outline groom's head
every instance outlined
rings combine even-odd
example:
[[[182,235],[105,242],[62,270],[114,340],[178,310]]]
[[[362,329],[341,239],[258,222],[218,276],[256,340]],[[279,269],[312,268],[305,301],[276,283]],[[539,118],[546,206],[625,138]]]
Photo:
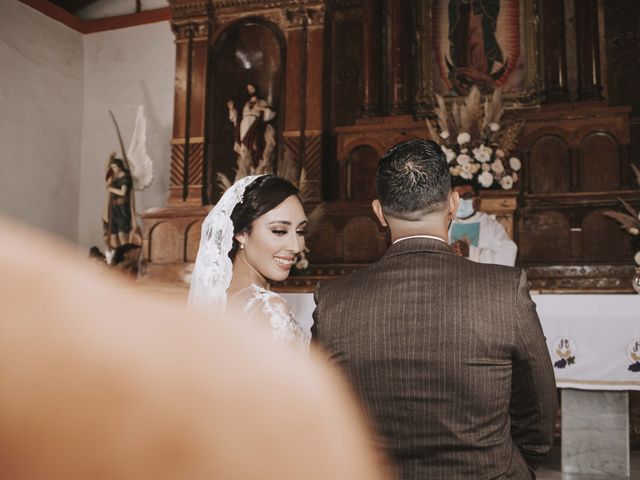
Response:
[[[392,233],[394,224],[402,226],[428,223],[440,230],[445,229],[449,218],[457,207],[457,195],[452,194],[450,173],[446,158],[440,146],[431,140],[414,139],[399,143],[388,151],[379,161],[376,176],[376,186],[378,197],[373,203],[374,211],[383,224],[391,223]]]

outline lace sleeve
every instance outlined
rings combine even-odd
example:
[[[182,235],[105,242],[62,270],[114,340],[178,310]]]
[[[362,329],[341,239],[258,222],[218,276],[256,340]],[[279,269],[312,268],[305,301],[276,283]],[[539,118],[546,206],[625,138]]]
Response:
[[[297,321],[293,312],[286,301],[282,297],[275,293],[263,289],[259,289],[251,301],[246,304],[245,310],[253,321],[266,322],[270,323],[272,335],[276,341],[286,343],[301,349],[307,351],[309,347],[310,339],[309,335],[305,332]]]

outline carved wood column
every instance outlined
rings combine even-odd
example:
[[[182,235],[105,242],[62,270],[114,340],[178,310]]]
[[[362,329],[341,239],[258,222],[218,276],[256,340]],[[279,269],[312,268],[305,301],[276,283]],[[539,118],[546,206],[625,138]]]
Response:
[[[602,85],[601,78],[599,42],[598,0],[580,0],[575,2],[575,14],[576,34],[578,39],[577,46],[578,88],[578,100],[602,100]]]
[[[363,12],[363,91],[364,95],[363,102],[363,116],[376,116],[381,114],[382,82],[382,5],[380,0],[369,0],[364,2],[362,6]]]
[[[172,26],[176,39],[176,62],[173,133],[171,152],[171,169],[169,205],[198,205],[202,204],[202,190],[206,166],[205,157],[205,126],[206,92],[208,65],[208,47],[212,24],[211,8],[209,1],[193,2],[184,2],[174,1],[171,6],[173,15]]]
[[[414,115],[418,118],[424,118],[429,116],[433,109],[434,99],[432,89],[432,75],[431,60],[433,44],[432,36],[431,15],[431,7],[430,0],[416,0],[415,6],[416,10],[415,14],[416,22],[416,41],[413,65],[414,67],[413,78],[415,82],[414,87]]]
[[[297,160],[301,168],[305,169],[307,186],[311,203],[320,202],[322,195],[322,137],[323,101],[324,32],[325,10],[324,5],[319,4],[286,9],[287,24],[285,33],[287,44],[287,55],[286,80],[287,90],[292,93],[286,97],[286,111],[283,154],[291,156]]]
[[[523,157],[523,167],[522,171],[524,178],[519,179],[524,185],[524,193],[527,194],[531,193],[531,151],[529,149],[522,151]]]
[[[567,66],[567,61],[565,37],[565,21],[564,2],[560,0],[542,0],[542,26],[544,78],[545,90],[544,98],[547,103],[568,101]]]
[[[389,73],[389,112],[393,115],[399,115],[410,113],[410,103],[411,57],[411,34],[412,30],[411,5],[410,0],[387,0],[387,61]]]

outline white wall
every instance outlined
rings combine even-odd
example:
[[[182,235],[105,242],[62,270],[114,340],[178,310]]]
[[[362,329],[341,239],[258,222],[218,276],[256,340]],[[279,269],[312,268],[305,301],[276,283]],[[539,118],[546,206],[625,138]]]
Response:
[[[99,0],[75,13],[80,17],[84,19],[94,19],[133,13],[135,12],[135,0]],[[167,0],[141,0],[141,10],[149,10],[168,7],[169,5]]]
[[[138,104],[144,106],[147,120],[147,144],[149,153],[154,163],[155,179],[147,190],[136,193],[136,206],[138,211],[165,205],[168,196],[170,167],[170,144],[173,119],[173,107],[175,56],[174,37],[168,21],[134,27],[86,35],[84,39],[84,101],[81,154],[81,164],[78,225],[78,243],[84,246],[96,245],[103,248],[101,219],[105,192],[104,176],[106,162],[111,151],[121,152],[108,110],[112,110],[116,117],[122,133],[126,149],[131,138]]]
[[[80,155],[80,142],[82,115],[83,64],[83,40],[81,34],[45,16],[16,0],[0,0],[0,212],[45,229],[73,241],[77,240],[78,220]]]
[[[169,188],[170,146],[173,111],[175,56],[174,38],[168,21],[87,35],[81,34],[15,0],[0,0],[0,192],[0,212],[62,236],[85,247],[96,245],[103,247],[101,216],[105,198],[105,163],[111,151],[121,152],[108,111],[112,110],[117,117],[126,145],[130,142],[138,104],[146,109],[148,150],[154,163],[155,177],[149,189],[136,193],[137,211],[165,205]]]

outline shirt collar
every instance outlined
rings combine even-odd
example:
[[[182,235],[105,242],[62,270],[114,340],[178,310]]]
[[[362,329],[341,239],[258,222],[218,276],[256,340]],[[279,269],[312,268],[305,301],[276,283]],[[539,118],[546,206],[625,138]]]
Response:
[[[443,239],[439,237],[428,235],[415,235],[413,236],[409,236],[400,238],[394,241],[393,244],[395,244],[401,241],[410,239],[421,238],[425,238],[430,239],[437,240],[446,244],[447,242]]]

